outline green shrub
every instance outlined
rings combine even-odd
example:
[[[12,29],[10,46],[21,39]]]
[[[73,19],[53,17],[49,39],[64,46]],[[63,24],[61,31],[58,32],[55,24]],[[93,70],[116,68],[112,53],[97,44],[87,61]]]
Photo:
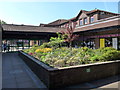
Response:
[[[53,65],[55,67],[63,67],[67,64],[65,64],[65,60],[56,60]]]
[[[94,56],[90,58],[91,62],[94,62],[99,60],[99,56],[98,55],[94,55]]]
[[[104,53],[111,50],[117,50],[115,48],[109,47],[105,47],[103,48],[97,49],[95,50],[103,53]]]
[[[64,41],[61,35],[62,34],[57,33],[58,37],[51,37],[49,42],[47,43],[43,43],[43,45],[41,45],[41,48],[57,48],[61,47],[64,43],[63,44]]]
[[[105,51],[107,52],[103,53],[103,55],[99,56],[99,60],[102,61],[107,61],[120,59],[120,51],[114,50],[108,50],[110,51]]]
[[[72,48],[72,51],[70,48],[66,47],[61,47],[59,48],[55,46],[55,48],[50,52],[34,52],[38,49],[42,49],[40,48],[45,49],[42,47],[48,47],[50,46],[49,43],[45,43],[41,46],[38,46],[36,45],[29,49],[24,50],[24,52],[29,53],[27,54],[31,53],[30,54],[38,59],[43,62],[49,65],[50,66],[59,68],[58,67],[74,66],[77,65],[86,64],[98,62],[105,61],[115,60],[120,59],[120,51],[117,50],[113,48],[109,47],[102,48],[94,50],[86,47],[78,48]]]

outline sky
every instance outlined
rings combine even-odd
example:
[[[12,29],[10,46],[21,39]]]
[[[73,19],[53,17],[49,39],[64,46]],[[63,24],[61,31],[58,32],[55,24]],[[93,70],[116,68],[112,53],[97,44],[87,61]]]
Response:
[[[41,23],[47,24],[58,19],[69,19],[75,17],[80,11],[81,10],[85,10],[89,11],[95,9],[95,8],[112,12],[117,13],[118,13],[118,2],[15,2],[13,1],[9,2],[5,1],[7,2],[0,2],[0,19],[8,23],[9,24],[16,24],[33,25],[37,25],[37,26]]]

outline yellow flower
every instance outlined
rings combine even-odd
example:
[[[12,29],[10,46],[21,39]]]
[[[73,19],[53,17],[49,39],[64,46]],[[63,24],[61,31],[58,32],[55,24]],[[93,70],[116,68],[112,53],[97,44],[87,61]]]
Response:
[[[52,48],[45,48],[41,49],[38,49],[34,52],[38,53],[41,52],[46,53],[52,51]]]
[[[35,51],[36,53],[41,52],[41,49],[38,49]]]

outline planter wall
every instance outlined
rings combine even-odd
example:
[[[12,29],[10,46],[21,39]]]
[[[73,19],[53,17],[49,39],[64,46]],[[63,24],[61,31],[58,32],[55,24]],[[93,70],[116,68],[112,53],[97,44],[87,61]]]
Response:
[[[41,80],[45,83],[48,88],[52,88],[65,86],[75,84],[86,82],[93,80],[95,80],[107,77],[112,76],[119,74],[120,74],[120,70],[117,69],[120,68],[120,60],[106,62],[90,64],[84,65],[74,66],[63,68],[58,68],[60,69],[50,67],[43,63],[37,60],[33,57],[32,57],[27,54],[24,54],[26,53],[20,51],[19,54],[19,55],[25,62],[30,68],[40,79]]]

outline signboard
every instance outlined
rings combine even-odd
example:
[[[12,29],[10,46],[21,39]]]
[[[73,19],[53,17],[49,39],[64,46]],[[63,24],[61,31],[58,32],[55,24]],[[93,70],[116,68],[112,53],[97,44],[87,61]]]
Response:
[[[118,39],[116,38],[112,38],[112,47],[116,49],[118,49]]]
[[[100,48],[106,47],[105,46],[105,39],[101,38],[103,39],[100,39]]]

